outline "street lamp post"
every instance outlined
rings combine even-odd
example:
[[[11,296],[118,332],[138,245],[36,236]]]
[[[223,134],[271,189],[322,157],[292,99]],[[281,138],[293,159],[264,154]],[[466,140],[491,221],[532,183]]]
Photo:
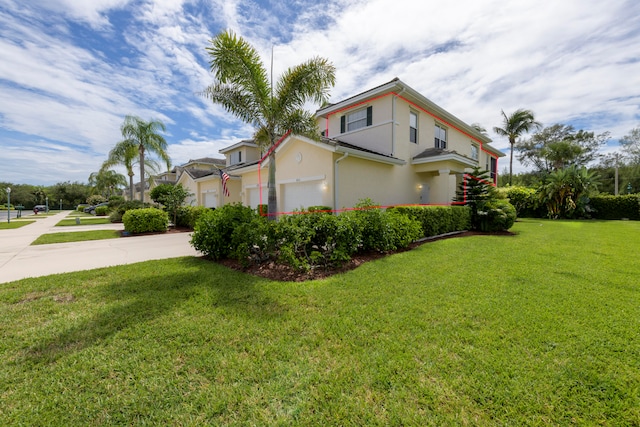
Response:
[[[48,202],[48,195],[45,199],[46,203],[46,213],[50,212],[49,211]]]
[[[59,203],[60,201],[60,209],[58,210],[62,211],[62,199],[60,199]]]
[[[11,208],[10,198],[11,188],[9,187],[6,188],[7,198],[7,203],[8,207],[7,214],[7,222],[10,223],[10,206]]]

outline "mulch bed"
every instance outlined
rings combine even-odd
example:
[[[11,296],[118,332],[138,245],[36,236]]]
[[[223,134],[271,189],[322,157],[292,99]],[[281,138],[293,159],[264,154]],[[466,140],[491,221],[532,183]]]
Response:
[[[411,244],[408,248],[398,251],[385,253],[373,252],[357,254],[348,262],[337,268],[316,268],[307,272],[298,270],[286,265],[273,262],[262,264],[256,264],[244,267],[236,259],[227,259],[216,261],[220,264],[232,269],[257,276],[277,281],[284,281],[299,282],[326,278],[336,274],[352,270],[365,263],[374,260],[396,253],[408,251],[425,244],[439,240],[472,236],[477,235],[488,235],[513,236],[516,234],[508,231],[488,233],[473,231],[464,232],[435,237]]]

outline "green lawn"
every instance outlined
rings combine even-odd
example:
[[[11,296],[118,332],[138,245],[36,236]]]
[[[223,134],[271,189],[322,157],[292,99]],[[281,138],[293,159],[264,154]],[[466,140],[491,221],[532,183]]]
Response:
[[[640,222],[576,222],[526,221],[515,224],[516,237],[480,236],[442,240],[363,265],[356,270],[324,280],[302,283],[278,283],[243,274],[197,258],[182,258],[25,280],[0,285],[0,418],[5,425],[381,425],[471,425],[476,426],[565,425],[640,425],[640,267]]]
[[[107,224],[111,223],[108,217],[99,217],[91,216],[86,218],[84,217],[80,218],[80,224],[76,224],[76,219],[71,218],[69,219],[63,219],[56,224],[56,226],[69,226],[84,225]]]
[[[9,223],[5,221],[0,223],[0,230],[5,229],[13,229],[22,227],[32,223],[36,221],[25,220],[19,219],[14,219]]]
[[[111,239],[120,237],[120,232],[115,230],[95,230],[91,231],[63,232],[50,233],[41,235],[30,244],[32,245],[37,245],[57,243],[77,242],[81,241]],[[99,254],[95,255],[99,257]]]

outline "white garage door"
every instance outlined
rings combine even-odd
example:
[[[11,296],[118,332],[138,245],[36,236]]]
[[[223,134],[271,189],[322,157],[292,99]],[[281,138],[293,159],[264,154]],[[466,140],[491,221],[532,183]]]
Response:
[[[293,183],[286,184],[282,186],[282,197],[283,205],[279,210],[286,212],[290,212],[296,209],[307,208],[311,206],[315,206],[322,205],[322,181],[307,181],[309,182]]]

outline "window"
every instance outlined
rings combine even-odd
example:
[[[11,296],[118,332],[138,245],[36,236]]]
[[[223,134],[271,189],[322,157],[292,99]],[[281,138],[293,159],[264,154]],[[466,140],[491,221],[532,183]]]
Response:
[[[242,153],[241,151],[237,151],[230,154],[230,165],[232,165],[237,164],[242,162]]]
[[[446,135],[446,129],[436,124],[435,129],[435,147],[439,149],[445,149],[447,148]]]
[[[372,108],[370,105],[369,107],[355,111],[341,117],[341,133],[353,131],[372,125]]]
[[[418,128],[417,130],[418,124],[418,117],[416,113],[412,112],[410,112],[410,142],[418,144],[418,133],[417,135]]]
[[[477,161],[479,157],[479,150],[477,145],[476,144],[472,144],[471,147],[471,157],[472,159]]]
[[[490,169],[491,174],[491,178],[495,184],[496,182],[497,184],[497,158],[491,157],[491,161],[490,159],[491,165],[491,171]]]

